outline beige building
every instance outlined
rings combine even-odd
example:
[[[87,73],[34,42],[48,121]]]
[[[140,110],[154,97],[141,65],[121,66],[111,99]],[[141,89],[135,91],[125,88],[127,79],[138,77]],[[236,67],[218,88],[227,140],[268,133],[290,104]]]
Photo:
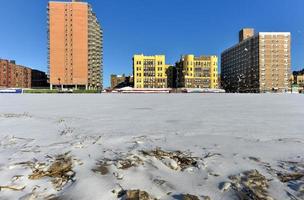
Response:
[[[166,88],[168,87],[167,78],[167,70],[169,66],[165,62],[165,55],[146,56],[144,55],[134,55],[133,60],[133,68],[134,84],[134,88]]]
[[[180,60],[180,61],[176,63],[177,73],[177,87],[188,88],[209,88],[213,89],[218,88],[218,60],[217,56],[204,56],[196,57],[193,55],[184,55]]]
[[[102,31],[100,25],[96,16],[93,12],[91,6],[87,3],[74,0],[70,2],[64,2],[50,1],[48,5],[48,49],[49,55],[48,59],[50,84],[51,88],[59,86],[61,87],[91,89],[102,89],[103,60],[102,39]]]
[[[240,33],[240,42],[234,46],[224,51],[221,56],[221,86],[228,92],[284,92],[288,91],[289,85],[289,80],[291,68],[290,46],[291,36],[290,32],[262,32],[255,34],[254,33],[253,29],[243,29]]]
[[[246,29],[242,29],[239,33],[239,42],[241,42],[253,36],[254,34],[254,29],[250,28],[244,28]]]
[[[294,71],[291,79],[292,82],[291,83],[292,86],[297,87],[299,92],[303,93],[304,91],[304,69],[300,71]]]

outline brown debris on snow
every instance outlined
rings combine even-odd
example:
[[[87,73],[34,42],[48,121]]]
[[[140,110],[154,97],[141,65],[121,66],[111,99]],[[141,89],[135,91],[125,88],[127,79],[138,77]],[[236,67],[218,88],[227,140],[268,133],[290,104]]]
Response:
[[[182,200],[200,200],[198,197],[190,194],[183,194],[182,196]]]
[[[237,195],[240,199],[257,200],[273,200],[273,198],[268,194],[268,190],[269,186],[268,181],[265,177],[256,170],[250,170],[252,171],[247,171],[237,176],[231,176],[229,177],[232,182],[232,189],[234,189]]]
[[[143,164],[144,163],[142,159],[137,156],[132,154],[133,155],[129,155],[125,156],[115,159],[103,159],[99,161],[102,165],[106,166],[110,166],[113,165],[118,169],[126,170],[132,167],[136,167]]]
[[[74,182],[74,179],[75,173],[73,170],[72,161],[71,157],[66,154],[62,155],[60,155],[56,157],[56,158],[49,167],[42,169],[44,168],[33,168],[33,174],[29,175],[29,179],[35,180],[40,179],[44,177],[48,177],[52,178],[52,182],[54,186],[57,190],[61,190],[68,182]]]
[[[304,198],[304,162],[302,161],[279,161],[279,165],[277,166],[280,168],[276,168],[272,167],[270,163],[264,162],[259,158],[253,157],[249,157],[249,159],[258,163],[264,167],[268,172],[274,176],[276,176],[282,183],[287,184],[287,185],[291,190],[295,191],[295,194],[291,194],[290,192],[286,191],[287,195],[291,197],[291,199]]]
[[[120,192],[119,193],[118,198],[121,198],[125,200],[158,200],[155,198],[151,197],[151,195],[145,191],[137,190],[130,190],[124,191],[124,190]]]
[[[210,200],[212,199],[208,196],[201,196],[201,198],[200,198],[197,196],[189,194],[182,194],[181,196],[182,200],[202,200],[200,199],[205,200]]]
[[[304,178],[304,173],[298,173],[294,172],[296,173],[288,173],[282,174],[284,173],[278,173],[277,175],[280,181],[284,183],[292,181],[296,181],[301,179]]]
[[[276,173],[280,181],[284,183],[292,181],[297,181],[303,179],[304,182],[304,163],[300,162],[285,161],[281,161],[279,165],[283,170],[284,171],[277,171],[277,173]]]
[[[282,161],[279,163],[279,167],[283,170],[277,170],[275,171],[278,178],[281,182],[287,184],[289,188],[293,190],[296,193],[292,194],[290,192],[286,192],[288,196],[292,196],[295,200],[297,195],[300,199],[304,199],[304,162],[302,161]]]
[[[177,168],[181,168],[179,169],[183,170],[189,167],[196,167],[197,165],[197,161],[198,159],[180,151],[177,151],[169,152],[159,149],[161,148],[156,148],[155,150],[147,151],[142,151],[143,155],[145,156],[149,156],[157,158],[159,160],[164,161],[168,158],[174,161],[172,162],[166,162],[164,163],[172,169],[177,170]],[[178,167],[174,166],[177,164],[177,166]]]
[[[109,166],[108,164],[101,162],[97,163],[97,166],[91,170],[95,173],[100,173],[102,175],[107,175],[109,172],[108,166]]]
[[[143,162],[138,156],[133,155],[131,156],[130,156],[124,159],[118,160],[117,164],[116,162],[116,166],[118,169],[122,169],[124,170],[128,169],[132,167],[135,167],[144,163]]]

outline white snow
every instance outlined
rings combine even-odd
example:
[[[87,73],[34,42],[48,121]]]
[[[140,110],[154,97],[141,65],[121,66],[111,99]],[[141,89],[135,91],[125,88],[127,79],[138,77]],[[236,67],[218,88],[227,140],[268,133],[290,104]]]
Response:
[[[304,162],[304,95],[280,94],[134,94],[56,95],[0,95],[0,186],[13,186],[23,190],[17,191],[3,188],[0,192],[0,199],[44,199],[51,195],[67,197],[68,199],[99,200],[116,200],[119,188],[144,190],[158,199],[167,200],[179,199],[180,194],[188,193],[199,196],[209,196],[214,200],[231,199],[232,189],[222,193],[220,184],[225,183],[230,186],[228,177],[249,170],[256,169],[270,180],[269,194],[275,199],[290,199],[287,195],[287,191],[296,196],[300,191],[293,190],[268,171],[264,163],[268,163],[274,169],[280,169],[279,162],[284,161]],[[27,177],[33,173],[31,168],[17,163],[30,161],[45,169],[42,164],[49,164],[54,156],[68,152],[73,158],[73,169],[76,173],[75,180],[59,191],[54,188],[50,176],[37,180],[31,180]],[[142,155],[142,150],[155,150],[157,147],[169,152],[174,151],[186,152],[199,160],[196,167],[190,167],[185,170],[180,170],[175,161],[168,158],[159,161],[156,157]],[[109,173],[104,175],[91,171],[97,164],[104,161],[111,163],[108,167]],[[135,166],[125,169],[120,168],[124,165],[118,160],[130,158]],[[298,183],[298,188],[303,188],[304,181]],[[136,163],[136,156],[143,163]]]

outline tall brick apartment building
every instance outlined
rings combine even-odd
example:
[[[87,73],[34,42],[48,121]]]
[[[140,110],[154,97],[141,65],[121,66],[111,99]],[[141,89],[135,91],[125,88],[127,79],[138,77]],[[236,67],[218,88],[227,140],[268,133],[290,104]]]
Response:
[[[262,32],[255,34],[253,29],[244,29],[240,31],[239,38],[239,43],[224,51],[221,56],[221,79],[222,87],[228,92],[284,92],[288,91],[289,85],[289,80],[291,68],[291,53],[290,46],[291,36],[289,32]]]
[[[103,34],[101,26],[89,3],[75,0],[71,0],[69,1],[50,1],[48,5],[48,59],[50,82],[50,88],[58,87],[85,89],[103,89]]]
[[[32,70],[29,68],[23,66],[17,65],[16,65],[15,61],[12,61],[0,59],[0,88],[31,88],[31,76]]]

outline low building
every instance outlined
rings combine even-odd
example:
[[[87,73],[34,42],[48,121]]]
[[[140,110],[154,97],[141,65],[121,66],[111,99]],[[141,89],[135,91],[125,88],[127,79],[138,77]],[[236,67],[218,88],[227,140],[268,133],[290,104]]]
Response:
[[[31,73],[31,87],[34,88],[47,88],[49,87],[47,74],[46,73],[42,71],[36,70],[33,69]]]
[[[15,61],[11,61],[2,59],[0,59],[0,87],[3,88],[31,88],[31,81],[32,71],[30,68],[19,65],[17,65]]]
[[[133,76],[125,76],[125,74],[121,75],[117,75],[113,74],[111,76],[111,89],[116,89],[126,87],[133,87]]]
[[[299,71],[294,71],[292,76],[292,80],[293,88],[297,88],[298,92],[303,93],[304,93],[304,69]]]
[[[133,68],[134,84],[134,88],[166,88],[168,87],[167,76],[167,70],[169,66],[165,62],[165,55],[146,56],[142,54],[143,55],[134,55],[133,60]]]
[[[180,61],[176,63],[177,73],[177,87],[188,88],[208,88],[213,89],[218,88],[218,56],[202,56],[196,57],[193,55],[186,55],[181,57]]]

